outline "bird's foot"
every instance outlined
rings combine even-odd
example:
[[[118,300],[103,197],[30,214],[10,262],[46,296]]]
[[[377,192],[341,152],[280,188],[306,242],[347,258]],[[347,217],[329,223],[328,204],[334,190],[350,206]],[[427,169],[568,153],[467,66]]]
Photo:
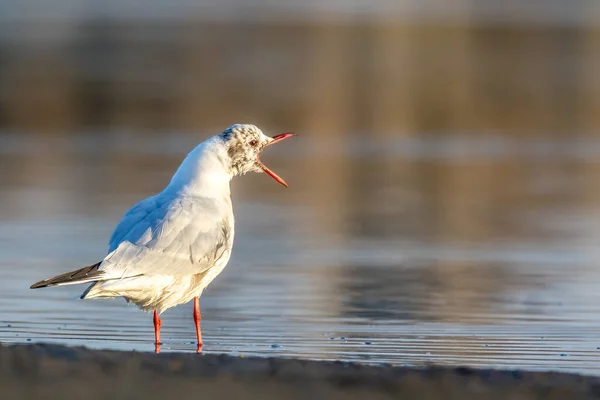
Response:
[[[196,352],[197,354],[201,353],[203,348],[203,344],[200,342],[198,343],[197,344],[197,348]]]
[[[160,353],[160,348],[162,344],[163,343],[157,342],[155,342],[155,353],[158,354]]]

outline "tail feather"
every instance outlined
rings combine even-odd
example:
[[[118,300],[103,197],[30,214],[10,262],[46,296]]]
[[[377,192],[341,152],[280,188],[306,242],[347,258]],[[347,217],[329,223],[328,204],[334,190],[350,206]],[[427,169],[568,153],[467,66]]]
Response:
[[[104,271],[97,270],[102,262],[98,262],[98,263],[73,271],[40,281],[34,284],[29,288],[33,289],[54,286],[77,284],[98,281],[103,277]]]

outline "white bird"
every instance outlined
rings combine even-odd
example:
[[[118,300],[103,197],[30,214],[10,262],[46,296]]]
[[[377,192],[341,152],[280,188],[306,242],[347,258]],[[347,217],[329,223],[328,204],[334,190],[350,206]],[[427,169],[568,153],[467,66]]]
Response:
[[[265,172],[287,188],[285,181],[263,164],[258,156],[264,148],[292,136],[292,133],[283,133],[270,138],[254,125],[236,124],[228,128],[221,134],[206,140],[189,153],[163,191],[136,204],[125,214],[110,238],[108,254],[98,263],[35,283],[31,289],[93,282],[82,294],[81,299],[123,297],[145,311],[154,311],[155,351],[160,352],[160,313],[171,307],[194,300],[194,314],[199,352],[202,347],[200,321],[199,296],[229,262],[234,236],[234,217],[230,195],[230,181],[232,177],[250,172]]]

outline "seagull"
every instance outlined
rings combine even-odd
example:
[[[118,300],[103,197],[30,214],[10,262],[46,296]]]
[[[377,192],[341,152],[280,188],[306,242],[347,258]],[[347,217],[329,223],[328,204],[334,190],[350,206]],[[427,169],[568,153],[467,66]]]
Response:
[[[293,136],[293,133],[281,133],[269,138],[256,126],[249,124],[236,124],[200,144],[189,153],[163,191],[136,204],[124,215],[111,236],[107,256],[100,262],[35,283],[30,289],[77,284],[92,283],[79,298],[84,299],[122,297],[145,311],[153,312],[156,354],[160,352],[160,328],[162,324],[159,314],[174,306],[194,300],[193,316],[197,337],[197,353],[202,350],[199,298],[203,291],[222,271],[230,259],[234,235],[234,217],[230,193],[230,182],[233,177],[251,172],[264,172],[286,187],[287,183],[260,160],[261,151],[271,145]]]

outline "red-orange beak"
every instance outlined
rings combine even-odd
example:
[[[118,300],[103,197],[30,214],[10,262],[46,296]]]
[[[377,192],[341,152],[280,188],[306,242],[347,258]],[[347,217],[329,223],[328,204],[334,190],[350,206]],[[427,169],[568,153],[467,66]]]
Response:
[[[279,183],[286,187],[288,187],[287,183],[279,176],[274,172],[267,167],[261,162],[260,157],[258,157],[258,162],[259,166],[263,169],[263,171],[269,175]],[[272,137],[272,141],[271,141],[263,147],[263,149],[275,143],[276,143],[296,135],[292,133],[282,133]]]

